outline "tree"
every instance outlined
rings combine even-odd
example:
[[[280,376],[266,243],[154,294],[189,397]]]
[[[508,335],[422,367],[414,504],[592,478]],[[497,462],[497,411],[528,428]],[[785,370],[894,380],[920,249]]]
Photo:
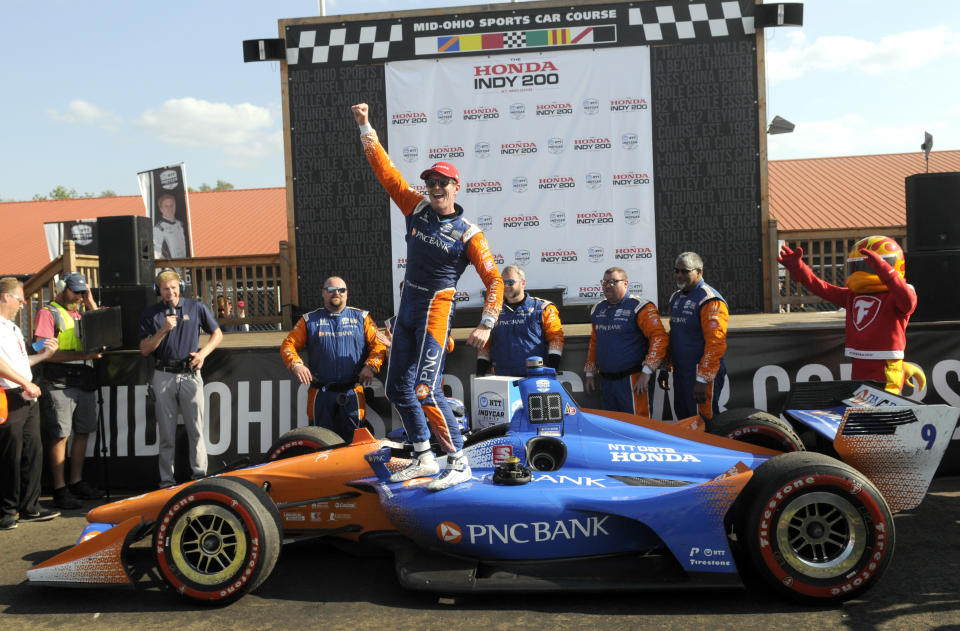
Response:
[[[216,191],[233,190],[235,186],[226,181],[218,179],[216,182],[216,187],[212,187],[208,184],[204,182],[196,189],[188,186],[188,192],[206,192],[215,190]]]
[[[117,193],[112,190],[108,189],[103,191],[102,191],[99,196],[99,197],[103,198],[112,197],[118,197]]]

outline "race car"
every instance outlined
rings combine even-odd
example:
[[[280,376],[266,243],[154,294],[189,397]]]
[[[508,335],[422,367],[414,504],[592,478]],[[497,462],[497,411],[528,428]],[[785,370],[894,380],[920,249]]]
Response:
[[[165,583],[188,599],[222,605],[262,585],[275,567],[282,542],[310,536],[336,537],[392,552],[399,582],[408,588],[445,593],[504,591],[602,590],[741,585],[744,574],[753,574],[782,595],[811,603],[839,602],[859,595],[878,581],[892,556],[895,535],[890,506],[907,507],[919,502],[913,487],[923,477],[912,454],[921,449],[941,456],[958,411],[944,406],[926,406],[913,423],[859,427],[857,449],[879,448],[884,462],[897,462],[907,484],[880,492],[868,477],[879,459],[862,459],[863,472],[823,454],[800,451],[789,453],[629,415],[580,408],[556,378],[556,371],[532,360],[527,377],[518,381],[522,402],[511,411],[510,422],[476,431],[466,444],[473,480],[437,493],[425,489],[426,478],[390,484],[389,473],[409,464],[408,448],[358,429],[348,446],[328,430],[298,427],[272,448],[269,462],[101,506],[87,513],[89,524],[77,545],[27,571],[30,583],[64,585],[135,584],[138,574],[129,561],[131,544],[150,537],[152,564]],[[936,438],[924,441],[928,425],[936,428]],[[852,419],[846,416],[838,429],[842,435]],[[935,407],[952,414],[932,414]]]

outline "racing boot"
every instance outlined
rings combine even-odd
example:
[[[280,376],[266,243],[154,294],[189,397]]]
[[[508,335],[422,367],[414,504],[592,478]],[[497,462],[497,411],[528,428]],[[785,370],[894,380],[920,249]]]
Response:
[[[439,472],[439,465],[434,454],[430,451],[416,453],[411,463],[407,467],[392,474],[389,479],[390,482],[400,482],[410,480],[415,478],[433,476]]]
[[[464,482],[468,481],[472,478],[472,474],[467,457],[461,452],[459,456],[449,455],[445,470],[431,482],[426,485],[426,488],[431,491],[437,491],[446,489]]]

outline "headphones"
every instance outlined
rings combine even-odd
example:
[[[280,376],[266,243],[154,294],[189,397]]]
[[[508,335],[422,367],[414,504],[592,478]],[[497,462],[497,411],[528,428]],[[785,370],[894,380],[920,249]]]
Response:
[[[161,294],[159,286],[159,276],[167,272],[171,272],[176,275],[178,282],[179,280],[180,295],[183,296],[185,289],[185,283],[178,273],[174,268],[167,267],[161,269],[156,278],[153,288],[156,296],[160,296]]]
[[[55,282],[54,289],[54,295],[58,295],[65,291],[66,287],[67,280],[71,277],[76,275],[79,276],[83,276],[76,271],[72,271],[66,274],[65,274]]]

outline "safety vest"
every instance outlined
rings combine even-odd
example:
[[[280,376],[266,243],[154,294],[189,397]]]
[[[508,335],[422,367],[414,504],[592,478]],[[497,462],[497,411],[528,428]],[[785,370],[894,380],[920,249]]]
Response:
[[[45,307],[53,315],[55,326],[55,330],[59,346],[59,350],[78,351],[83,351],[82,343],[76,332],[76,320],[71,316],[70,311],[65,308],[53,300]]]

